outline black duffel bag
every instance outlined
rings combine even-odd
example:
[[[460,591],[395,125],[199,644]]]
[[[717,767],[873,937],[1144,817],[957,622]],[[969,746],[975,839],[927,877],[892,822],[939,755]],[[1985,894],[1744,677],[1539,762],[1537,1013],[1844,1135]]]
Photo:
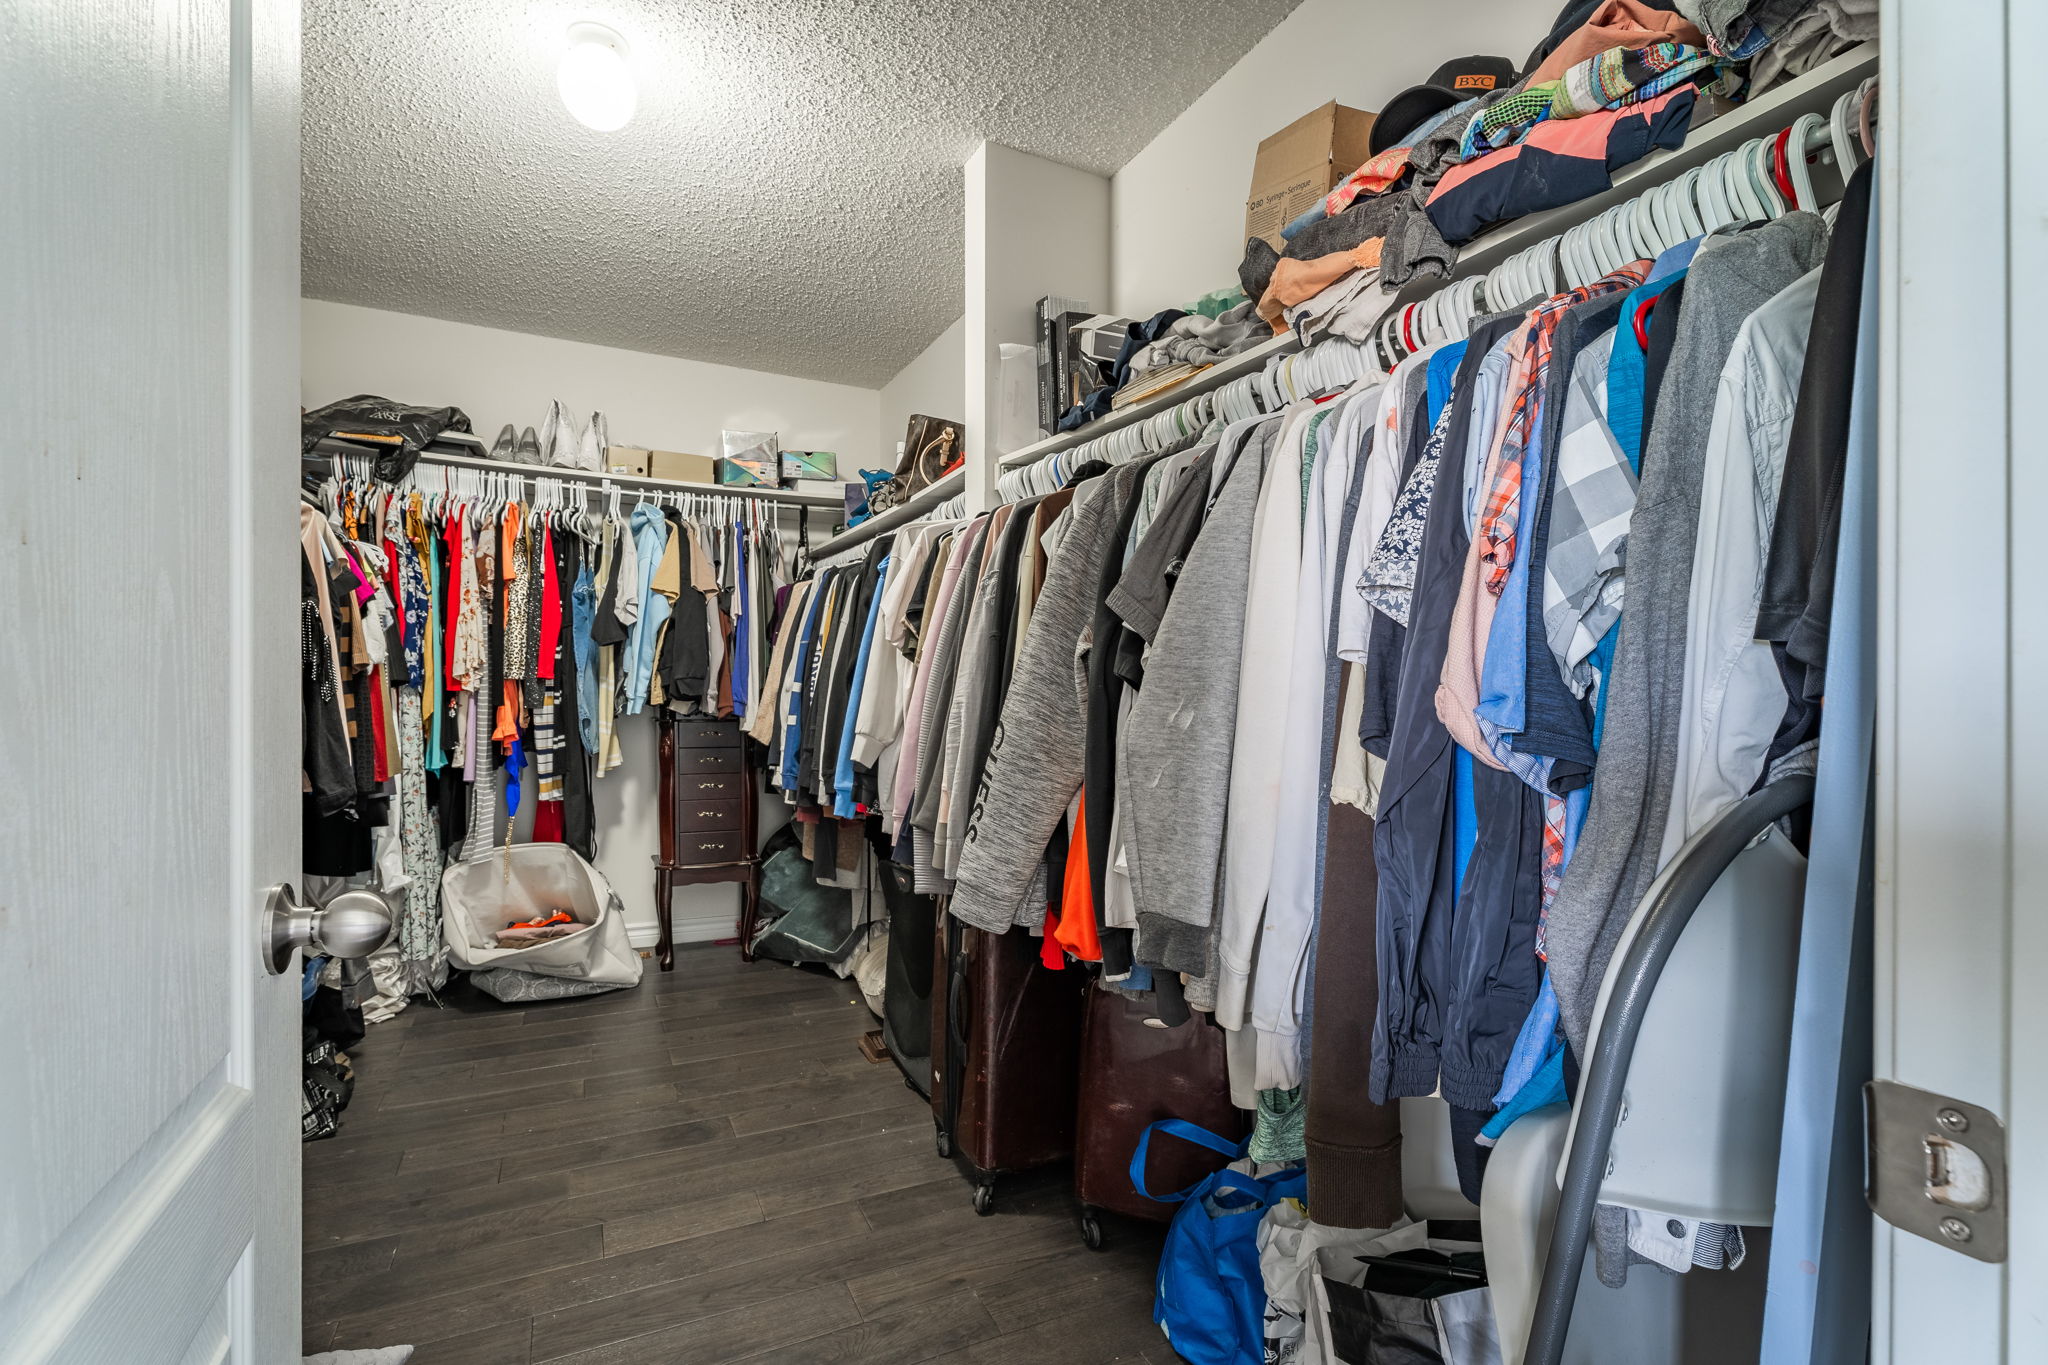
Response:
[[[324,437],[355,441],[376,457],[374,476],[382,482],[396,482],[409,474],[421,451],[444,430],[471,432],[471,421],[458,407],[414,407],[374,395],[357,395],[302,414],[302,452],[309,454]]]

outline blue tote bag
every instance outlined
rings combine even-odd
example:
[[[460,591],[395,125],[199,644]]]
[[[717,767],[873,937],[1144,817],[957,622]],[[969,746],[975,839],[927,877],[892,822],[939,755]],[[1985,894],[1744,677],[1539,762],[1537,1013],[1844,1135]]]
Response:
[[[1232,1143],[1192,1123],[1171,1118],[1150,1125],[1139,1140],[1129,1169],[1135,1190],[1149,1199],[1182,1203],[1169,1228],[1157,1275],[1154,1316],[1175,1351],[1190,1365],[1261,1365],[1264,1351],[1263,1325],[1266,1297],[1259,1261],[1257,1233],[1266,1209],[1285,1199],[1305,1197],[1306,1171],[1292,1167],[1258,1178],[1230,1169],[1219,1170],[1186,1189],[1160,1196],[1146,1188],[1145,1174],[1150,1141],[1156,1132],[1194,1143],[1238,1160],[1245,1156],[1250,1142]]]

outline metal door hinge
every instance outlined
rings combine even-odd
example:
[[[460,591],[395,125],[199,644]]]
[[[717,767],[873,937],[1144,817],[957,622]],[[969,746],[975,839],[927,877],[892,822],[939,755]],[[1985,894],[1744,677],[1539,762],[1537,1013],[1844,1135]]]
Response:
[[[1874,1080],[1865,1085],[1869,1162],[1868,1202],[1873,1211],[1892,1225],[1984,1262],[2003,1262],[2007,1254],[2006,1138],[2001,1120],[1982,1107],[1887,1080]]]

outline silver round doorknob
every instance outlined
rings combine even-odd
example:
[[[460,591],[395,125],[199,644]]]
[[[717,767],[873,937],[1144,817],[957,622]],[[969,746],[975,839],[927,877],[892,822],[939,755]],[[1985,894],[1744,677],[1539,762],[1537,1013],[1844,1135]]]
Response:
[[[365,889],[342,892],[321,908],[301,905],[289,884],[277,884],[268,893],[262,929],[264,962],[271,974],[280,974],[289,968],[293,952],[300,948],[345,960],[366,958],[389,939],[394,920],[384,898]]]

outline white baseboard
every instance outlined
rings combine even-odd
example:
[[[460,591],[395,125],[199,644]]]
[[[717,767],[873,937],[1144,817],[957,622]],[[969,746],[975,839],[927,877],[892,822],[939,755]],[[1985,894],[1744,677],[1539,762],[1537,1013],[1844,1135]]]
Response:
[[[678,910],[673,919],[674,941],[678,944],[704,943],[733,938],[736,933],[736,926],[729,912],[721,908],[712,912],[693,914]],[[629,944],[636,949],[651,949],[659,943],[659,930],[657,924],[628,925]]]

